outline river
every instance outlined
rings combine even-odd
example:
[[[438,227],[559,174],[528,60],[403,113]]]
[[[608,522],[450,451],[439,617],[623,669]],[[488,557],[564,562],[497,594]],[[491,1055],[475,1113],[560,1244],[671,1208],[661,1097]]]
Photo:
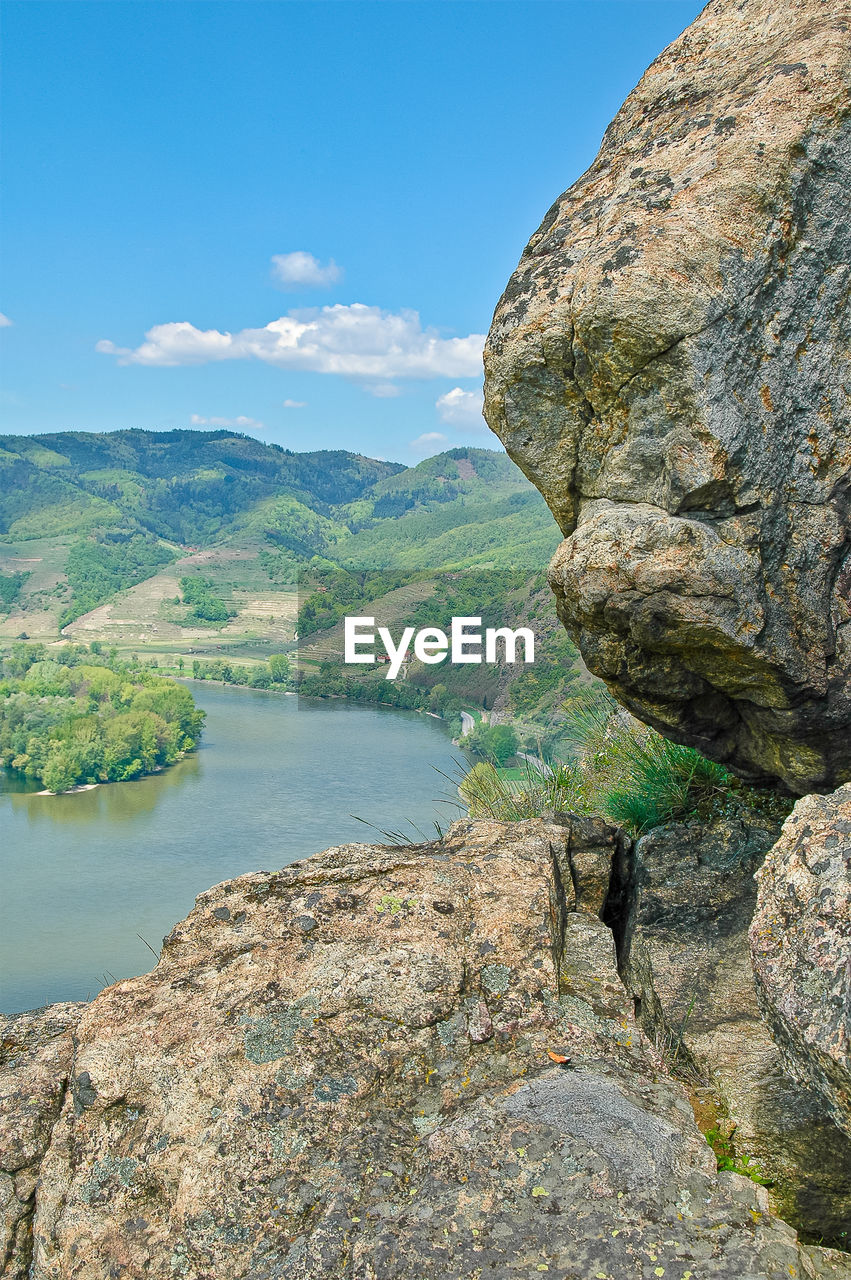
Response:
[[[460,811],[440,801],[451,796],[453,786],[434,769],[451,774],[459,755],[441,722],[421,714],[331,700],[306,699],[192,682],[196,703],[208,713],[200,750],[166,771],[151,777],[62,796],[41,796],[0,771],[0,847],[3,873],[0,942],[0,1010],[12,1013],[55,1001],[88,999],[110,981],[147,971],[155,961],[143,938],[157,951],[164,935],[192,908],[195,896],[215,883],[250,871],[274,869],[334,844],[384,839],[352,814],[388,831],[404,828],[417,840],[412,822],[430,839],[435,819],[446,826]]]

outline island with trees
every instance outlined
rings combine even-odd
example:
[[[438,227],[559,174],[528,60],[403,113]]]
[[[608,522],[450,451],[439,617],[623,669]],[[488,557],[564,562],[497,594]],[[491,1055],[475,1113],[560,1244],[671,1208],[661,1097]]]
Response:
[[[202,731],[205,713],[196,707],[190,689],[135,663],[121,662],[114,653],[102,654],[100,646],[68,645],[52,651],[42,645],[18,643],[0,661],[0,764],[25,778],[42,783],[48,792],[66,792],[76,786],[134,779],[172,764],[196,747]]]

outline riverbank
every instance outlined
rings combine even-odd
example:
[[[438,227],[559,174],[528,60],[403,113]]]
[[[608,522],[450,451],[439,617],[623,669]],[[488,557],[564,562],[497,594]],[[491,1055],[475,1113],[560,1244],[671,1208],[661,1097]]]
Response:
[[[53,791],[46,789],[33,793],[38,796],[72,795],[93,790],[98,786],[103,784],[95,783],[88,783],[71,787],[64,791]]]
[[[462,813],[446,783],[458,755],[442,722],[389,707],[362,706],[343,700],[276,698],[267,692],[208,685],[192,685],[198,708],[206,712],[205,732],[198,749],[173,766],[151,776],[89,788],[65,803],[0,773],[0,843],[4,857],[4,927],[0,941],[0,1009],[11,1013],[55,1001],[87,999],[108,982],[148,970],[153,958],[138,934],[155,947],[207,887],[241,874],[280,867],[332,844],[380,841],[379,831],[407,831],[410,839],[424,839]]]

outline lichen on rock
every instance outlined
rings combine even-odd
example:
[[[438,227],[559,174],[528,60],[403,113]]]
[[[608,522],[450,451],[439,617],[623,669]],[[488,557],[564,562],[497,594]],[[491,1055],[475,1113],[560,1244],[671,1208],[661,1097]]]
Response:
[[[8,1280],[29,1280],[32,1257],[32,1222],[40,1164],[51,1141],[53,1128],[68,1097],[73,1055],[73,1032],[86,1006],[82,1003],[65,1003],[1,1019],[2,1037],[0,1044],[0,1208],[2,1212],[1,1273]]]
[[[772,848],[779,833],[775,825],[746,812],[706,822],[674,822],[655,829],[638,840],[632,864],[622,972],[646,1033],[662,1048],[671,1067],[690,1082],[693,1100],[706,1130],[714,1130],[741,1167],[747,1167],[771,1185],[771,1202],[786,1220],[816,1239],[845,1239],[851,1217],[851,1116],[838,1126],[834,1109],[800,1072],[790,1073],[771,1035],[776,1016],[764,1018],[758,997],[748,935],[757,902],[756,874],[762,881],[769,873],[759,868],[776,863]],[[822,1000],[812,988],[814,976],[805,977],[808,960],[799,951],[795,966],[816,1024],[824,1017]],[[775,897],[786,903],[788,886],[779,866]],[[788,939],[778,936],[774,941],[791,968]],[[834,952],[844,945],[834,936]],[[845,945],[846,957],[851,955],[851,939]]]
[[[636,716],[754,781],[781,782],[795,794],[830,789],[851,777],[851,428],[848,423],[851,382],[851,224],[846,213],[851,171],[851,8],[846,0],[714,1],[652,65],[612,122],[592,167],[558,199],[529,243],[495,313],[485,352],[487,421],[550,505],[566,537],[550,568],[558,611],[589,666]]]
[[[752,957],[760,1001],[789,1072],[812,1090],[840,1128],[851,1138],[851,786],[845,786],[829,797],[812,795],[799,801],[758,874],[758,903],[750,932]]]
[[[772,1214],[765,1190],[733,1173],[719,1174],[681,1085],[671,1078],[639,1026],[617,972],[614,937],[599,915],[604,866],[617,879],[625,846],[606,823],[565,819],[514,823],[460,822],[442,841],[410,848],[345,845],[270,874],[245,875],[201,894],[193,913],[170,933],[155,971],[107,989],[74,1016],[74,1049],[50,1070],[65,1084],[34,1103],[45,1139],[37,1153],[32,1269],[9,1272],[33,1280],[103,1280],[103,1276],[325,1280],[417,1280],[437,1268],[451,1280],[549,1272],[567,1280],[602,1275],[645,1278],[649,1259],[666,1274],[777,1280],[814,1273],[792,1229]],[[35,1046],[14,1064],[18,1100],[41,1069]],[[376,910],[388,895],[410,904],[403,913]],[[298,922],[308,909],[316,925],[306,936]]]

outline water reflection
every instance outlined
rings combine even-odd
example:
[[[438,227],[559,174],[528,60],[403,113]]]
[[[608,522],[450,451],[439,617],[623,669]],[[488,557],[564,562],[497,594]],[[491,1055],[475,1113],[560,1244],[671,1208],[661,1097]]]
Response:
[[[53,1001],[87,998],[108,981],[148,970],[154,960],[139,935],[157,949],[163,936],[192,908],[195,896],[217,882],[251,871],[274,869],[330,845],[374,839],[375,834],[352,817],[356,814],[383,830],[399,830],[409,822],[430,835],[434,819],[447,822],[447,783],[434,769],[451,774],[456,753],[441,722],[420,715],[383,708],[291,698],[255,691],[215,688],[195,684],[196,701],[209,713],[202,748],[168,771],[135,782],[117,783],[66,796],[40,796],[31,785],[2,778],[0,817],[4,927],[0,934],[0,1009],[11,1012]]]
[[[9,797],[13,810],[25,814],[29,822],[51,822],[64,825],[87,825],[102,819],[112,823],[131,822],[152,811],[170,789],[183,787],[202,778],[202,750],[198,750],[168,769],[133,781],[101,785],[88,790],[58,795],[39,794],[41,787],[28,785],[27,790],[9,790]],[[8,791],[4,785],[3,795]]]
[[[0,795],[9,794],[26,794],[36,792],[42,788],[40,783],[26,779],[9,769],[1,769],[0,774]]]

